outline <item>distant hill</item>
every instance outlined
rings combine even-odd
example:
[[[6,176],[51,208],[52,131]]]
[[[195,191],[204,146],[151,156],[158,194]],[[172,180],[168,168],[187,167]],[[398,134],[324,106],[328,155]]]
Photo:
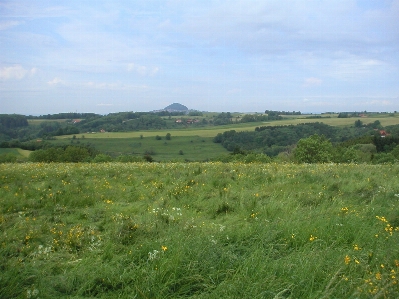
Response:
[[[170,111],[168,112],[176,111],[185,112],[183,111],[188,111],[188,108],[185,106],[179,103],[174,103],[164,108],[165,111]]]

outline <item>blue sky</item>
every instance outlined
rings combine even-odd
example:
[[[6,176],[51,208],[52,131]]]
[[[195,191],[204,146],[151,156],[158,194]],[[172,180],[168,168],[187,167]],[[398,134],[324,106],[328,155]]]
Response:
[[[175,101],[200,111],[261,112],[266,110],[277,110],[310,112],[343,111],[399,111],[399,0],[280,0],[276,1],[234,0],[158,0],[110,1],[92,0],[80,1],[34,0],[1,0],[0,5],[0,113],[41,114],[65,112],[93,112],[102,114],[124,111],[147,111],[164,108]]]

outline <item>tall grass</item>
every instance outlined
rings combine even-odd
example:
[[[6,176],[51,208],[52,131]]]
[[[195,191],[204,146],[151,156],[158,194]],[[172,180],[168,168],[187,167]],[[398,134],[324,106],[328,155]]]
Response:
[[[108,163],[100,164],[0,164],[0,270],[0,298],[78,298],[91,297],[114,298],[396,298],[399,291],[397,275],[399,268],[399,206],[398,165],[296,165],[288,164],[154,163]]]

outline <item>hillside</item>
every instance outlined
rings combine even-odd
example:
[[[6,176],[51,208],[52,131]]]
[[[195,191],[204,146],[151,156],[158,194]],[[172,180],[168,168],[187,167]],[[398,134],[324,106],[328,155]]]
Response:
[[[185,106],[179,103],[174,103],[164,108],[164,110],[171,112],[177,111],[181,111],[183,112],[188,111],[188,108]]]
[[[0,298],[276,298],[396,298],[399,291],[399,190],[397,185],[399,165],[319,165],[215,163],[111,163],[98,164],[27,163],[23,164],[0,164],[0,226],[2,237],[0,248],[0,266],[2,270]]]

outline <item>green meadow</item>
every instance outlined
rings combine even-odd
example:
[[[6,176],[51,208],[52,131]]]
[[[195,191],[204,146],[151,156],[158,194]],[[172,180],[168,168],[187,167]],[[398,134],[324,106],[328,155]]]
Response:
[[[11,155],[15,156],[18,160],[24,161],[27,160],[31,152],[31,151],[18,148],[0,148],[0,155]]]
[[[361,117],[339,118],[335,115],[326,115],[328,116],[318,115],[322,118],[308,118],[314,115],[284,116],[282,120],[276,120],[267,122],[235,123],[227,125],[200,127],[185,127],[178,129],[152,130],[144,131],[118,132],[92,133],[88,132],[79,134],[85,136],[85,138],[95,139],[102,138],[137,138],[142,135],[145,137],[154,137],[158,135],[164,137],[166,133],[170,133],[173,136],[181,137],[183,136],[214,137],[218,134],[229,130],[244,131],[253,131],[256,127],[265,126],[278,126],[295,125],[305,123],[321,122],[333,126],[353,126],[356,120],[361,120],[364,124],[372,123],[379,119],[382,126],[399,125],[399,114],[379,114],[366,117]],[[56,137],[58,139],[69,138],[73,137],[70,135]]]
[[[0,164],[0,298],[346,298],[396,298],[399,293],[399,206],[398,165],[313,164],[167,163],[74,163],[64,164],[25,163],[21,164]]]
[[[86,144],[88,143],[103,153],[110,155],[114,157],[121,155],[130,155],[142,158],[145,153],[151,155],[155,161],[204,161],[228,153],[228,151],[219,144],[213,142],[213,138],[209,137],[189,136],[172,136],[170,140],[165,138],[166,133],[162,134],[158,132],[161,139],[157,140],[156,137],[149,134],[143,133],[143,138],[138,137],[122,138],[123,137],[115,138],[114,137],[108,138],[88,138],[79,136],[75,139],[59,139],[50,142],[60,145],[78,145],[79,143]],[[120,135],[123,133],[115,133],[115,135]],[[101,134],[106,136],[108,133]],[[94,135],[101,135],[99,134],[91,134]]]
[[[322,118],[307,118],[308,116],[303,117],[303,116],[293,118],[293,117],[288,118],[270,123],[270,124],[275,125],[294,125],[303,123],[320,122],[328,125],[335,126],[343,127],[348,126],[353,126],[356,120],[361,120],[365,124],[373,123],[378,120],[382,126],[399,125],[399,114],[374,114],[376,115],[371,115],[367,117],[358,117],[342,118],[338,118],[335,114],[330,117],[322,115]]]
[[[88,132],[75,135],[75,138],[71,135],[58,136],[55,140],[49,142],[60,145],[79,144],[90,144],[100,151],[114,157],[121,155],[129,155],[141,157],[146,153],[150,154],[156,161],[206,161],[214,159],[229,152],[222,145],[213,143],[213,138],[219,133],[231,130],[242,131],[254,131],[255,127],[266,126],[278,126],[295,125],[303,123],[322,122],[328,125],[344,127],[347,126],[353,126],[356,120],[360,120],[366,124],[379,120],[382,126],[386,126],[399,124],[399,119],[398,115],[383,114],[360,118],[339,118],[335,115],[323,115],[322,118],[307,118],[311,115],[291,116],[287,116],[282,120],[267,122],[262,122],[235,124],[220,126],[196,127],[189,127],[178,129],[152,130],[146,131],[92,133]],[[167,141],[166,136],[167,133],[171,134],[171,139]]]
[[[364,117],[338,118],[338,114],[304,115],[284,115],[282,120],[266,122],[239,123],[234,121],[240,119],[244,114],[233,113],[233,124],[216,126],[210,125],[204,127],[199,126],[183,125],[179,128],[158,130],[148,130],[124,132],[82,132],[78,134],[58,136],[53,140],[44,140],[54,145],[91,145],[100,152],[115,158],[121,155],[136,157],[140,159],[148,153],[157,162],[171,162],[195,161],[199,162],[215,160],[229,152],[220,144],[214,144],[213,139],[217,134],[232,130],[239,131],[254,131],[256,127],[267,126],[283,126],[319,122],[338,127],[353,127],[356,121],[360,120],[364,124],[371,124],[378,120],[383,127],[399,124],[399,114],[385,113],[368,114]],[[0,148],[1,162],[22,161],[28,160],[30,151],[13,148]],[[34,119],[29,121],[29,126],[41,126],[42,122],[66,121],[65,119],[61,120]],[[201,118],[212,120],[212,113],[208,113]],[[40,142],[41,138],[36,138],[34,142]],[[166,137],[167,133],[171,136],[170,141]]]

